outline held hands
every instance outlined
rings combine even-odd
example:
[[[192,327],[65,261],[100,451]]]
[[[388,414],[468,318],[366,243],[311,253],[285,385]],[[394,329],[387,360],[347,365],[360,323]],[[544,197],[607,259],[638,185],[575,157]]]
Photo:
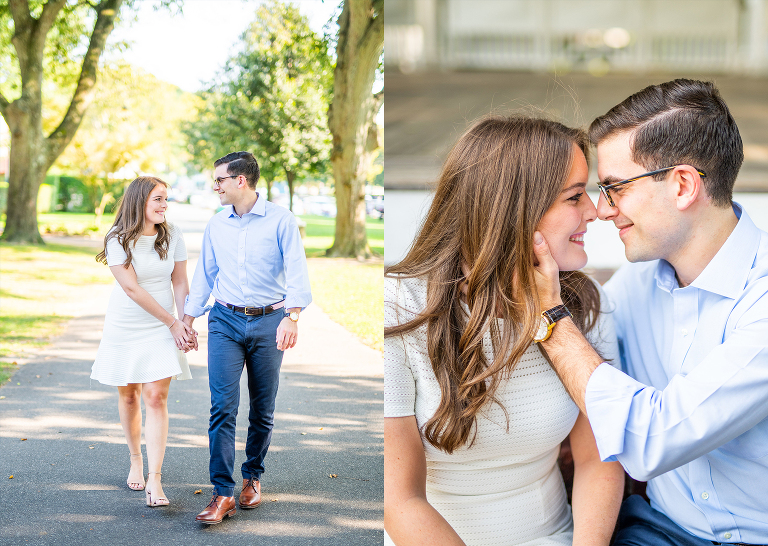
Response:
[[[178,349],[184,351],[185,353],[193,349],[197,350],[198,346],[197,341],[197,333],[192,327],[193,318],[186,314],[182,320],[176,320],[170,328]]]
[[[196,332],[184,322],[177,319],[171,325],[170,330],[174,338],[177,348],[186,352],[188,351],[192,344],[196,344]]]
[[[297,323],[292,321],[288,317],[284,317],[277,328],[276,343],[277,341],[277,349],[283,351],[294,347],[296,343],[298,334],[298,328]]]
[[[540,302],[543,310],[549,309],[558,305],[562,304],[560,293],[559,272],[559,268],[549,250],[548,245],[542,234],[538,231],[534,233],[533,242],[533,247],[534,253],[533,260],[533,264],[535,268],[535,280]]]

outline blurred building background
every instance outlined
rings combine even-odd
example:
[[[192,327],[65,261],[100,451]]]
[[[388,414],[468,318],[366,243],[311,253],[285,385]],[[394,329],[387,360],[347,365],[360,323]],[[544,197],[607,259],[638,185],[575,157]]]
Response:
[[[736,185],[737,198],[765,230],[768,224],[768,161],[768,0],[388,0],[385,25],[385,128],[387,139],[384,182],[388,207],[386,222],[385,263],[395,263],[409,247],[430,198],[430,184],[435,181],[448,149],[471,122],[487,114],[520,112],[545,115],[570,125],[586,127],[592,119],[645,86],[681,77],[711,80],[719,87],[739,126],[745,146],[745,162]],[[586,243],[591,267],[612,269],[624,262],[623,248],[612,225],[598,221],[590,225]],[[597,177],[592,164],[591,190]]]

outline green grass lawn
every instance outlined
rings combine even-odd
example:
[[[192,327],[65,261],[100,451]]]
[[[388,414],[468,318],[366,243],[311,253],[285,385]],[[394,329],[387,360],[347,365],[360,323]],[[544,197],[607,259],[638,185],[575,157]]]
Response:
[[[304,215],[299,217],[306,223],[306,235],[304,241],[305,250],[308,257],[322,257],[325,251],[332,246],[334,238],[335,223],[335,219],[321,216]],[[366,227],[368,242],[373,252],[382,257],[384,250],[384,221],[382,220],[367,218],[366,223]]]
[[[68,213],[49,213],[38,215],[38,223],[41,234],[52,233],[60,233],[68,235],[84,235],[95,234],[104,236],[114,221],[114,214],[105,214],[100,225],[96,226],[93,214]],[[326,249],[332,246],[334,237],[335,219],[321,216],[306,215],[298,217],[306,222],[306,236],[304,240],[305,249],[308,257],[322,257]],[[369,244],[373,252],[381,256],[384,251],[384,224],[383,220],[368,218],[366,222],[366,228]]]
[[[24,358],[62,332],[71,315],[70,303],[86,300],[91,284],[111,284],[114,280],[108,268],[94,261],[97,249],[59,245],[33,246],[0,244],[0,362],[0,385],[16,370],[15,360]],[[307,225],[304,242],[309,262],[310,278],[314,300],[334,320],[356,335],[366,344],[379,350],[383,347],[382,327],[383,305],[383,264],[360,263],[355,260],[320,258],[333,242],[335,219],[318,216],[301,216]],[[41,233],[63,233],[71,235],[97,234],[104,235],[114,220],[114,215],[105,215],[100,229],[94,229],[94,214],[52,213],[37,216]],[[369,243],[375,253],[382,255],[384,246],[384,223],[380,220],[369,219],[366,224]]]
[[[351,259],[336,259],[314,258],[308,260],[308,264],[313,301],[327,313],[331,318],[361,339],[365,344],[378,350],[383,350],[383,264],[362,263]]]
[[[73,303],[86,299],[94,284],[107,284],[115,281],[108,268],[94,261],[95,249],[57,245],[36,246],[0,244],[0,275],[2,282],[0,293],[0,381],[5,381],[15,368],[14,362],[29,355],[35,349],[47,344],[51,338],[61,334],[67,321],[72,317],[68,314]]]
[[[38,220],[39,230],[41,234],[52,233],[58,233],[68,235],[81,235],[96,234],[104,236],[112,225],[114,221],[115,214],[105,214],[102,218],[100,225],[95,225],[95,215],[91,213],[47,213],[45,214],[38,214]]]

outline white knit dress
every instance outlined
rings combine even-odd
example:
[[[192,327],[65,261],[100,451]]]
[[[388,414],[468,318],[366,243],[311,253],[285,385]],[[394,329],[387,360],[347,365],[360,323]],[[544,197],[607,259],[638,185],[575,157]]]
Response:
[[[129,298],[116,281],[110,298],[104,324],[103,335],[92,370],[91,378],[107,385],[124,386],[130,383],[146,383],[170,377],[178,379],[192,379],[185,354],[177,348],[169,328]],[[143,288],[170,313],[175,316],[171,274],[177,261],[184,261],[188,258],[181,230],[169,223],[170,239],[166,260],[162,260],[154,248],[156,236],[141,236],[132,250],[132,266],[135,270],[139,286]],[[106,246],[108,266],[123,265],[127,255],[116,238],[112,238]]]
[[[517,364],[510,378],[500,384],[496,396],[509,414],[509,427],[503,410],[496,404],[489,404],[478,417],[476,441],[471,448],[465,446],[449,454],[435,448],[422,437],[427,463],[427,500],[451,525],[468,546],[535,546],[572,544],[573,523],[564,485],[557,463],[560,445],[571,431],[579,412],[536,344],[532,344]],[[425,325],[401,337],[386,338],[384,352],[385,394],[385,418],[415,415],[420,430],[435,412],[440,402],[441,392],[427,353]],[[385,326],[406,322],[426,306],[427,282],[423,279],[386,279],[385,284]],[[604,356],[618,362],[615,332],[611,317],[604,313],[590,340]],[[483,341],[488,362],[494,360],[489,332]],[[385,544],[394,544],[385,532]]]

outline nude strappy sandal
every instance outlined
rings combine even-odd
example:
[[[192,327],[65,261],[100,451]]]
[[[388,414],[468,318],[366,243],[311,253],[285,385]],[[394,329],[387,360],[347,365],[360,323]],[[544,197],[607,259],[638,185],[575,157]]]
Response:
[[[146,497],[146,505],[150,507],[161,507],[169,505],[169,500],[164,497],[154,497],[148,487],[145,491]],[[148,472],[148,475],[154,474],[161,475],[161,472]]]
[[[127,485],[131,490],[135,491],[139,491],[144,490],[145,486],[145,482],[143,476],[143,469],[142,472],[142,476],[141,481],[131,481],[129,477],[126,481]],[[143,455],[140,453],[136,454],[130,454],[130,458],[132,459],[135,457],[140,457]],[[130,469],[129,472],[130,475]],[[143,460],[142,463],[143,465]]]

